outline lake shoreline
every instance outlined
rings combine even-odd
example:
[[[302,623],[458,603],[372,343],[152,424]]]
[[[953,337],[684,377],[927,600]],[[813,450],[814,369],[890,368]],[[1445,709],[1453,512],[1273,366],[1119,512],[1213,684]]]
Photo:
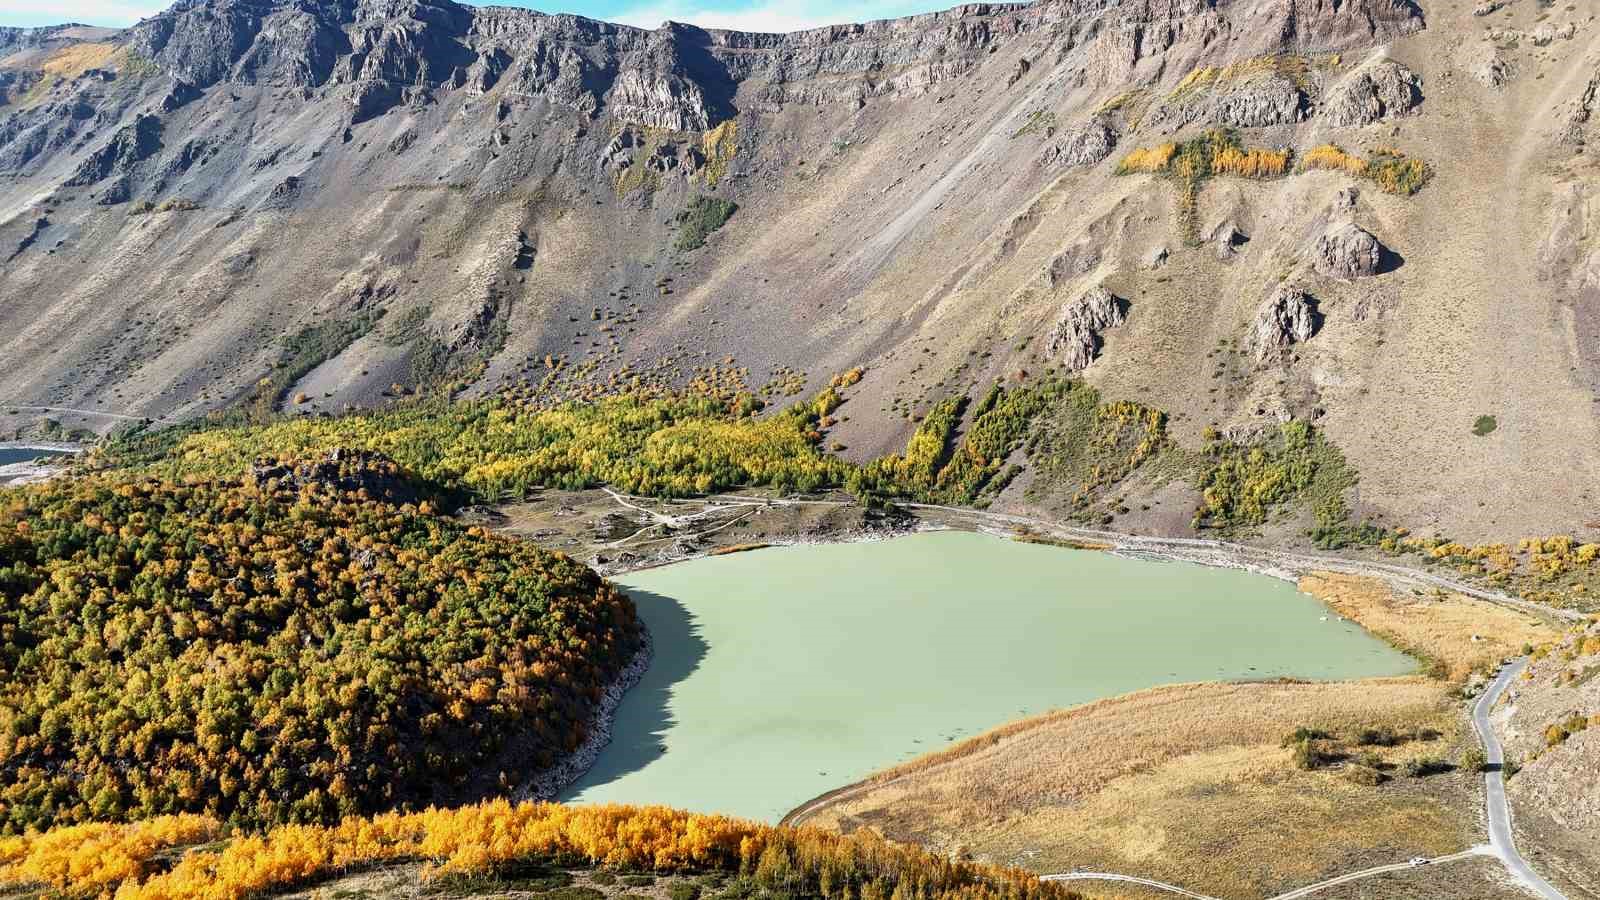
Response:
[[[998,534],[926,522],[892,541],[879,529],[792,536],[785,554],[701,554],[681,568],[646,561],[618,581],[637,601],[663,660],[614,714],[617,742],[563,799],[572,802],[688,803],[774,822],[802,801],[923,753],[1039,711],[1062,708],[1173,682],[1280,680],[1335,680],[1414,673],[1417,662],[1351,624],[1334,626],[1325,606],[1285,581],[1257,579],[1249,573],[1148,565],[1112,554],[1067,554]],[[1181,656],[1148,652],[1154,641],[1202,642],[1211,649]],[[1011,647],[991,666],[960,647]],[[710,757],[730,763],[713,778],[695,767]],[[1299,635],[1294,650],[1273,635]],[[758,635],[785,635],[769,648]],[[1131,639],[1143,652],[1120,652]],[[813,748],[812,735],[831,735]]]

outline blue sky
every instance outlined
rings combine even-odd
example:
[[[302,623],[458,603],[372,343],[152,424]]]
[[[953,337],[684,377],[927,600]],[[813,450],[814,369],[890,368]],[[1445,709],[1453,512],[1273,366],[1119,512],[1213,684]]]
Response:
[[[754,31],[783,31],[911,14],[955,5],[959,0],[745,0],[535,0],[500,0],[500,5],[526,6],[548,12],[569,12],[644,27],[653,27],[668,19],[704,25]],[[0,0],[0,25],[36,26],[71,21],[118,27],[129,25],[170,5],[171,0]]]

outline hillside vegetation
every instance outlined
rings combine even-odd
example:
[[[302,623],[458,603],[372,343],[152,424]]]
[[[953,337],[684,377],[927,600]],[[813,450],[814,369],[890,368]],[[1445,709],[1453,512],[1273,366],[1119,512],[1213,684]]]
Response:
[[[316,881],[351,868],[421,859],[433,861],[432,876],[493,875],[535,862],[570,867],[597,865],[637,871],[726,873],[735,876],[718,898],[816,897],[830,900],[1067,900],[1080,896],[1017,870],[951,862],[921,850],[891,845],[866,834],[852,838],[811,829],[777,828],[721,816],[694,814],[659,807],[518,805],[497,801],[463,808],[347,819],[332,827],[289,826],[184,853],[174,864],[172,851],[210,838],[218,825],[196,817],[165,818],[130,826],[80,825],[46,835],[0,841],[0,884],[53,886],[83,893],[114,892],[117,900],[183,900],[243,896]]]
[[[392,462],[349,458],[331,464],[260,469],[256,475],[186,483],[91,476],[0,493],[0,625],[0,828],[6,833],[65,824],[199,811],[238,825],[331,821],[346,815],[448,800],[477,785],[506,791],[578,746],[599,696],[641,646],[633,603],[584,566],[566,557],[436,516],[429,505],[374,499],[378,486],[401,483]]]

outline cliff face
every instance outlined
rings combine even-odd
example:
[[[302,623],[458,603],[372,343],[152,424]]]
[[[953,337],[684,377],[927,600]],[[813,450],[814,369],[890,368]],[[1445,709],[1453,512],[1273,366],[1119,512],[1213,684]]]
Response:
[[[332,411],[448,375],[472,393],[544,377],[547,357],[601,381],[647,370],[676,378],[732,356],[754,385],[799,370],[817,387],[838,370],[869,367],[839,439],[861,455],[896,448],[911,427],[905,416],[941,395],[1070,362],[1107,395],[1169,409],[1177,430],[1252,429],[1286,415],[1316,419],[1362,469],[1361,508],[1466,536],[1561,530],[1587,501],[1568,489],[1600,475],[1594,396],[1600,386],[1600,330],[1592,288],[1594,200],[1584,175],[1600,43],[1571,13],[1518,0],[1490,17],[1402,0],[1046,0],[1031,4],[973,4],[919,16],[772,36],[668,24],[654,30],[441,0],[188,0],[123,32],[76,28],[0,31],[0,355],[36,362],[0,371],[0,431],[37,428],[44,417],[105,432],[127,415],[173,421],[247,400],[263,379],[289,378],[306,411]],[[1117,175],[1123,156],[1230,126],[1241,149],[1287,154],[1281,175],[1209,178],[1188,195],[1169,173]],[[1249,346],[1265,297],[1285,283],[1316,299],[1317,329],[1238,371],[1213,365],[1219,346]],[[1064,306],[1099,286],[1126,303],[1126,319],[1070,361],[1048,349]],[[1318,266],[1324,235],[1347,225],[1373,237],[1379,258],[1354,278]],[[1364,164],[1424,160],[1434,178],[1415,196],[1385,192]],[[683,239],[680,220],[703,196],[738,204],[732,220],[707,238]],[[1309,151],[1328,142],[1348,150],[1349,166],[1301,172]],[[1480,413],[1508,422],[1489,440],[1469,432]],[[1515,491],[1492,473],[1517,472]]]

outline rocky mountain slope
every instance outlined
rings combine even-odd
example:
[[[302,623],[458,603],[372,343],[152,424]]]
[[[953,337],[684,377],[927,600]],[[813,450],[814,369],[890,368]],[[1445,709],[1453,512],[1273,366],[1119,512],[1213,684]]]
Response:
[[[976,4],[909,18],[770,36],[670,24],[648,31],[572,17],[432,0],[185,0],[123,32],[73,28],[0,33],[0,430],[37,429],[44,418],[104,432],[122,422],[103,413],[176,421],[258,396],[304,411],[333,410],[442,380],[471,393],[544,378],[551,366],[604,383],[639,372],[682,378],[709,364],[748,367],[751,385],[806,375],[813,390],[855,365],[868,370],[834,436],[862,457],[899,446],[930,402],[1025,371],[1076,369],[1105,395],[1167,409],[1181,440],[1212,426],[1242,435],[1291,415],[1317,422],[1362,473],[1358,513],[1473,540],[1582,530],[1592,521],[1600,459],[1600,251],[1595,240],[1600,35],[1590,5],[1528,0],[1470,6],[1434,0],[1044,0],[1030,5]],[[1119,161],[1230,127],[1241,156],[1204,178]],[[1415,160],[1432,176],[1420,192],[1382,179]],[[1134,526],[1183,530],[1155,516]],[[1333,143],[1348,157],[1311,154]]]

